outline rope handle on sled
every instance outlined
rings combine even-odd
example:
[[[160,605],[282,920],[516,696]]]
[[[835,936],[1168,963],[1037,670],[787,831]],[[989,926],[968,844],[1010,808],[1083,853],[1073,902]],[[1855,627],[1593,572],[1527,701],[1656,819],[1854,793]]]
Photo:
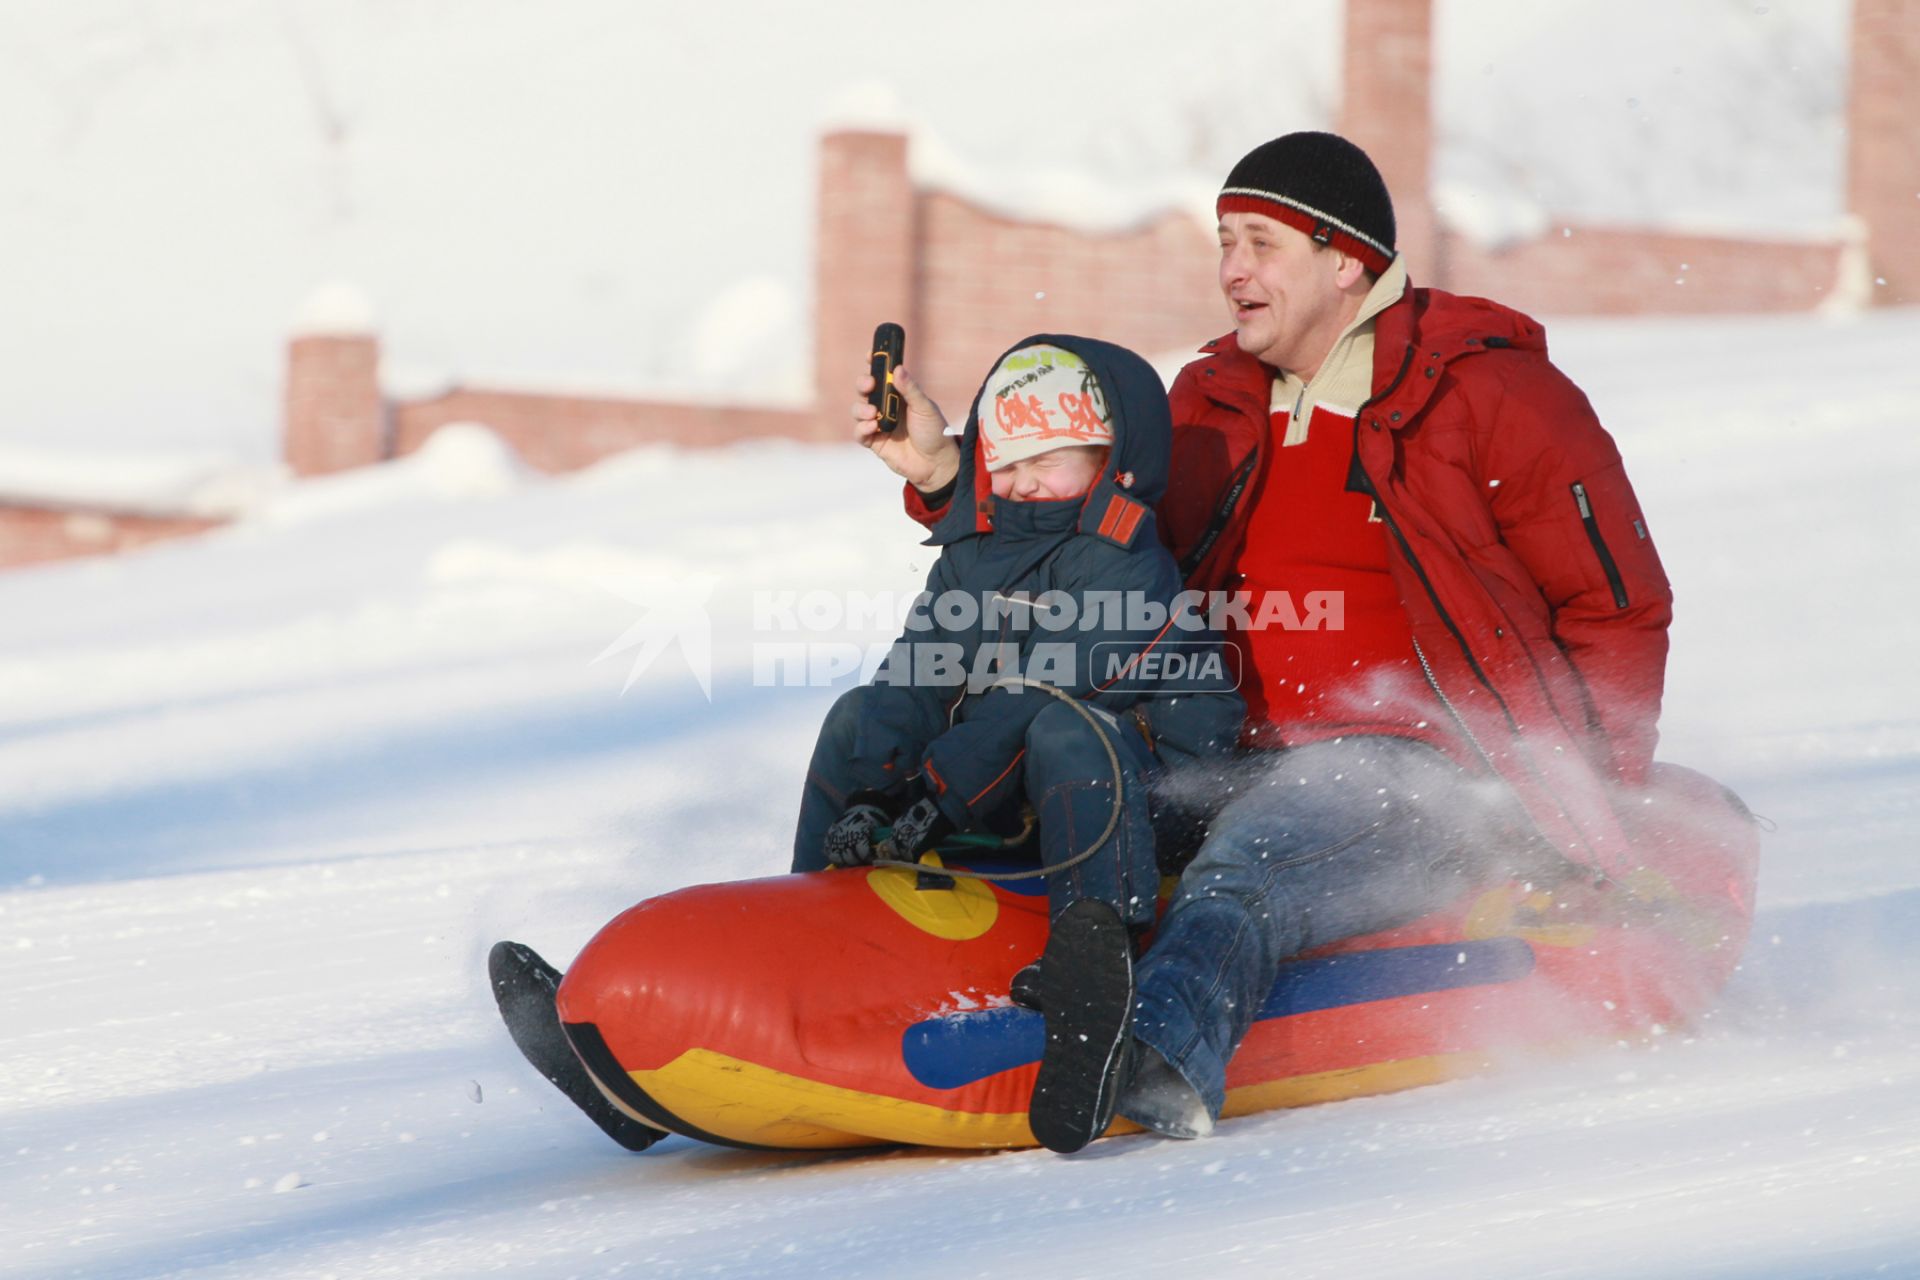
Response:
[[[916,871],[932,876],[995,882],[1017,881],[1037,878],[1069,869],[1089,859],[1107,843],[1118,826],[1123,809],[1124,772],[1116,751],[1101,722],[1084,703],[1054,686],[1020,676],[1008,676],[994,682],[988,689],[1021,686],[1040,690],[1070,705],[1093,729],[1107,756],[1113,779],[1113,795],[1108,822],[1100,834],[1089,846],[1058,863],[1042,865],[1035,869],[1013,872],[987,872],[941,866],[935,868],[917,860],[877,858],[870,865]],[[946,838],[944,844],[983,848],[1005,848],[1011,841],[989,836],[963,833]],[[1016,841],[1025,837],[1030,826],[1011,839]],[[891,829],[886,827],[883,839],[890,837]]]

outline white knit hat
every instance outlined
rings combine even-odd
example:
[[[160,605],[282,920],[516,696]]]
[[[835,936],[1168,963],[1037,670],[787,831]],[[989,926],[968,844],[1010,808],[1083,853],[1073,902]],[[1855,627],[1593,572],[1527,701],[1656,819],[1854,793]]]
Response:
[[[987,471],[998,471],[1018,461],[1067,446],[1113,445],[1113,434],[1105,394],[1091,370],[1078,355],[1052,345],[1038,344],[1021,348],[1004,357],[988,379],[977,408],[980,446]]]

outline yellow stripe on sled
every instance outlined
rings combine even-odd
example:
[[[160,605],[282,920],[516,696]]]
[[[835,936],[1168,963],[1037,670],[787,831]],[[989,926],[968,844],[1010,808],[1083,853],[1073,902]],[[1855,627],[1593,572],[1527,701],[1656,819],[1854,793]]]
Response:
[[[1025,1114],[963,1112],[812,1081],[706,1049],[692,1049],[657,1070],[630,1072],[635,1083],[670,1113],[718,1137],[765,1147],[831,1149],[898,1143],[953,1148],[1003,1148],[1037,1146]],[[1477,1053],[1453,1053],[1369,1065],[1283,1079],[1230,1089],[1222,1116],[1231,1117],[1394,1092],[1482,1073],[1494,1066],[1494,1057]],[[1108,1134],[1114,1136],[1142,1131],[1132,1123],[1118,1118]]]
[[[1222,1114],[1226,1118],[1282,1108],[1298,1107],[1399,1091],[1487,1072],[1495,1063],[1491,1056],[1475,1053],[1453,1053],[1395,1061],[1286,1078],[1228,1090]]]
[[[719,1137],[755,1145],[822,1149],[900,1143],[958,1148],[992,1148],[1036,1145],[1025,1113],[970,1113],[848,1089],[798,1077],[709,1050],[695,1047],[658,1069],[629,1072],[635,1083],[668,1112]]]

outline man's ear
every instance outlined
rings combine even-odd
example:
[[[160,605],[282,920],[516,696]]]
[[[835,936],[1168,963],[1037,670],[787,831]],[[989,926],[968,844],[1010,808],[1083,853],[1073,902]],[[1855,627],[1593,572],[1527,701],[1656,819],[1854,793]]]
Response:
[[[1338,288],[1344,291],[1350,290],[1364,279],[1367,269],[1362,260],[1336,249],[1337,260],[1335,280]]]

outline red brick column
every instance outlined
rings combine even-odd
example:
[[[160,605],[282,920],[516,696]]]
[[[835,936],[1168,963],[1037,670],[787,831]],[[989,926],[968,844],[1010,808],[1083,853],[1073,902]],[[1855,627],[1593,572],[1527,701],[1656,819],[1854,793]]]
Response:
[[[1849,208],[1865,222],[1872,274],[1887,281],[1871,290],[1876,304],[1920,303],[1920,5],[1910,0],[1854,0],[1849,118],[1848,188]]]
[[[1398,244],[1416,284],[1444,284],[1444,264],[1438,260],[1438,243],[1430,196],[1433,135],[1431,119],[1431,0],[1348,0],[1345,7],[1344,94],[1337,130],[1366,151],[1383,174],[1394,200]]]
[[[816,361],[816,407],[822,439],[844,439],[851,428],[844,407],[852,402],[851,383],[868,355],[874,326],[886,320],[908,327],[908,366],[913,365],[918,318],[914,313],[914,194],[907,166],[907,138],[897,133],[835,132],[822,137],[819,179],[814,318]]]
[[[384,403],[378,380],[379,347],[375,336],[312,333],[293,338],[289,345],[284,411],[284,458],[296,476],[316,475],[374,463],[387,456]]]

